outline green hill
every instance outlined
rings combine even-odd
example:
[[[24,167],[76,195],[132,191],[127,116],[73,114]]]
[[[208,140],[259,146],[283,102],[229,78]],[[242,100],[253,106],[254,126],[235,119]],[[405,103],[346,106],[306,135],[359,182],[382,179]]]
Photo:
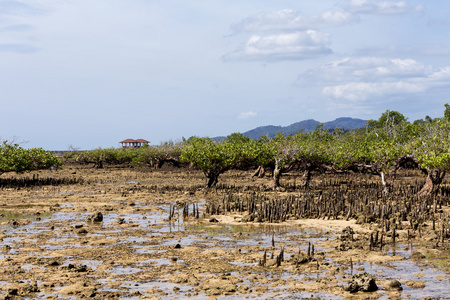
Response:
[[[300,121],[284,127],[282,126],[273,126],[273,125],[257,127],[257,128],[247,131],[241,134],[252,139],[257,139],[261,136],[275,137],[279,133],[283,133],[287,135],[291,135],[294,134],[300,130],[304,130],[306,132],[310,132],[314,131],[317,126],[321,124],[321,122],[311,119],[308,120]],[[366,120],[351,118],[347,117],[343,117],[337,119],[333,121],[323,123],[325,129],[330,129],[339,128],[344,130],[361,128],[365,126]]]

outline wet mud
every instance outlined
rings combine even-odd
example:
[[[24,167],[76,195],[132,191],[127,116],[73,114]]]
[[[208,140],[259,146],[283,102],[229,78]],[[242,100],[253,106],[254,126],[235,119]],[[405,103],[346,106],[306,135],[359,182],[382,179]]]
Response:
[[[287,218],[273,222],[249,218],[249,212],[235,208],[212,214],[207,211],[212,202],[230,198],[230,190],[238,198],[249,198],[256,193],[274,198],[301,194],[288,175],[284,180],[285,190],[275,192],[266,190],[270,179],[251,179],[251,172],[232,171],[220,178],[222,186],[212,190],[202,189],[205,181],[201,172],[186,169],[148,170],[114,167],[95,169],[86,166],[68,165],[56,172],[43,171],[20,175],[6,174],[1,176],[17,182],[35,182],[26,186],[3,185],[0,191],[0,298],[5,299],[79,299],[83,298],[104,299],[389,299],[450,299],[448,238],[440,245],[439,222],[433,226],[429,220],[414,232],[407,221],[389,236],[389,230],[382,234],[385,226],[374,221],[361,222],[354,218],[328,216],[312,218]],[[364,290],[364,281],[373,280],[376,285]],[[444,205],[439,209],[442,215],[448,214],[448,207]],[[317,175],[315,180],[319,182],[325,178]],[[375,241],[375,232],[381,235]],[[412,180],[406,175],[404,180]]]

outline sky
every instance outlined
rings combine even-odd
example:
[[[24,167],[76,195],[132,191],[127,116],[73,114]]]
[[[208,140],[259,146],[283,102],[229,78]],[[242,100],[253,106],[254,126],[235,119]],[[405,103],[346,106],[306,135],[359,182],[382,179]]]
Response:
[[[326,122],[341,117],[376,119],[387,109],[401,112],[411,121],[429,116],[433,118],[443,116],[445,102],[450,104],[450,0],[377,1],[373,0],[312,1],[210,0],[0,0],[0,140],[18,141],[24,148],[39,147],[48,150],[90,149],[120,147],[119,142],[128,138],[149,140],[153,144],[196,136],[222,136],[267,125],[287,125],[308,119]]]

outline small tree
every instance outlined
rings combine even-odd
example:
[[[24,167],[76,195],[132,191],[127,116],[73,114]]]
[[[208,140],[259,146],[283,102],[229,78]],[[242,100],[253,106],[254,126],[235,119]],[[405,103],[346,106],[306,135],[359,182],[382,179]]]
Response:
[[[445,118],[444,118],[432,123],[425,123],[421,135],[411,140],[409,145],[414,156],[416,158],[422,169],[427,175],[426,183],[418,193],[419,196],[428,196],[436,193],[446,173],[450,168],[450,120]]]
[[[196,168],[203,171],[207,179],[207,187],[210,188],[217,184],[219,176],[232,168],[237,168],[247,165],[254,157],[252,153],[253,149],[249,145],[248,141],[239,139],[235,140],[218,142],[212,140],[208,138],[202,138],[192,137],[187,140],[185,145],[181,150],[180,161],[192,163]]]
[[[312,171],[316,169],[329,169],[332,164],[332,158],[331,153],[335,143],[335,136],[331,134],[328,130],[323,128],[323,124],[316,126],[316,130],[308,134],[297,135],[296,142],[299,145],[296,157],[297,164],[299,168],[304,170],[301,183],[303,187],[308,188],[310,184]],[[335,133],[338,134],[339,130],[335,130]]]
[[[405,122],[407,121],[407,119],[404,115],[397,111],[386,110],[380,117],[378,120],[370,120],[365,124],[369,127],[381,129],[383,128],[388,132],[390,128],[391,129],[395,128],[395,126]]]
[[[405,162],[414,160],[406,145],[411,137],[418,133],[415,130],[415,126],[409,123],[405,117],[399,112],[387,110],[377,121],[371,120],[366,124],[367,128],[366,132],[358,142],[354,144],[353,153],[356,162],[358,162],[359,166],[379,176],[380,176],[383,187],[383,193],[388,194],[392,191],[394,179],[397,171]]]
[[[274,169],[274,150],[271,143],[271,139],[266,136],[261,136],[255,141],[248,141],[252,144],[253,150],[254,162],[254,166],[258,166],[257,167],[256,171],[252,174],[252,178],[256,176],[259,178],[263,178],[266,172],[266,168]]]
[[[6,141],[4,141],[0,146],[0,174],[7,172],[16,172],[20,173],[26,171],[42,169],[47,169],[53,166],[61,166],[63,163],[49,151],[46,151],[40,148],[23,149],[17,144],[10,144]]]
[[[274,167],[273,172],[272,179],[270,184],[270,188],[274,190],[280,188],[280,179],[283,173],[288,172],[294,168],[297,162],[296,159],[296,154],[298,153],[300,145],[299,143],[295,143],[295,138],[299,138],[292,136],[287,136],[279,134],[272,139],[270,141],[267,148],[267,154],[270,158]]]
[[[304,173],[302,177],[302,185],[308,188],[311,177],[311,171],[317,168],[324,168],[330,164],[331,158],[329,149],[332,145],[333,136],[327,130],[323,128],[323,125],[319,125],[313,133],[305,133],[302,131],[292,136],[287,136],[280,134],[268,141],[264,155],[266,163],[273,165],[273,174],[270,186],[271,189],[278,189],[280,186],[281,175],[294,169],[303,169]]]
[[[444,103],[445,108],[444,115],[445,119],[450,120],[450,106],[447,102],[445,105]]]
[[[181,144],[168,141],[170,142],[165,142],[160,145],[156,146],[152,146],[146,145],[142,147],[135,150],[136,154],[132,161],[132,165],[146,165],[150,167],[158,169],[162,167],[166,163],[170,163],[175,166],[179,166],[179,157],[181,153]]]

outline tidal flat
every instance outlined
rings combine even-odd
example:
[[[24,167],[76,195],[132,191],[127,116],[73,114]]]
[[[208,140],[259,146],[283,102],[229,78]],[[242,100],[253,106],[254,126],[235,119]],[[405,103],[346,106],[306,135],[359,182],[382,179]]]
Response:
[[[250,171],[230,171],[222,175],[216,188],[204,189],[205,179],[202,172],[186,168],[149,169],[112,166],[96,169],[86,165],[68,164],[58,171],[35,171],[23,174],[5,174],[1,175],[0,205],[0,297],[7,299],[187,299],[450,299],[448,218],[450,210],[446,194],[441,196],[432,217],[415,224],[413,219],[393,210],[390,218],[377,219],[346,209],[359,206],[350,195],[357,193],[364,199],[364,192],[354,190],[353,182],[363,182],[369,188],[366,201],[378,201],[388,208],[387,201],[395,201],[376,193],[379,177],[357,174],[315,174],[308,192],[297,184],[301,174],[290,173],[282,178],[282,188],[276,191],[268,190],[269,178],[252,178]],[[351,206],[328,208],[316,213],[313,209],[307,212],[308,200],[328,202],[328,195],[341,195],[343,203],[352,202]],[[396,186],[416,188],[426,180],[421,174],[406,169],[397,177]],[[377,289],[371,291],[348,289],[353,275],[366,273],[375,281]],[[257,210],[250,211],[250,204],[281,203],[283,199],[297,199],[291,211],[273,205],[266,218]],[[282,218],[271,218],[270,214],[278,215]]]

